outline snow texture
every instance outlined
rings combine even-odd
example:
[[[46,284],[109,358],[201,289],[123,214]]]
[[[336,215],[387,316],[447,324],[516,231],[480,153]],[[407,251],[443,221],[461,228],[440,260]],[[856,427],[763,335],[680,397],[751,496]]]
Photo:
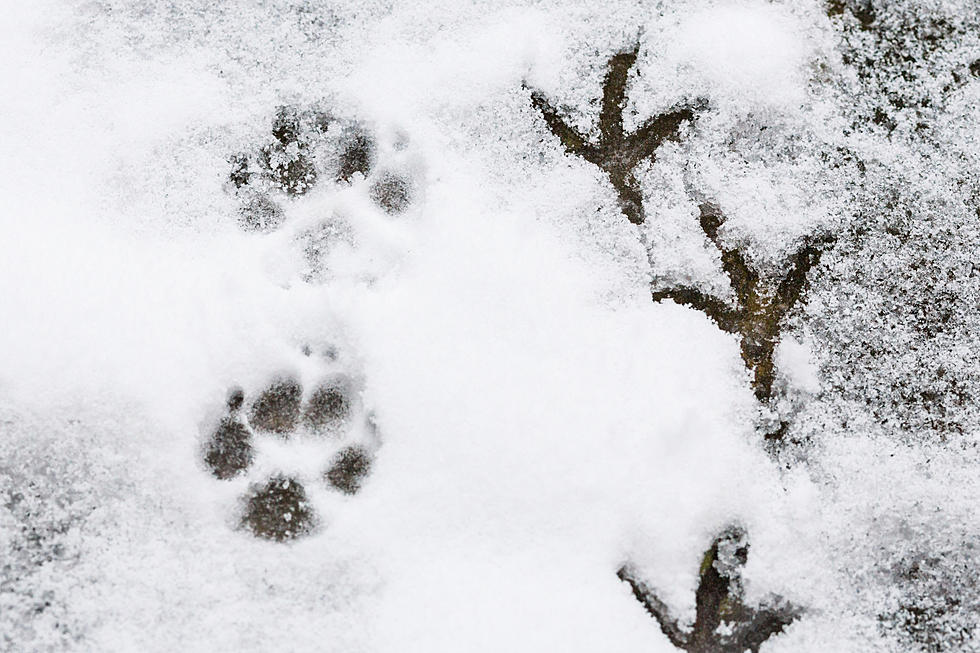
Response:
[[[0,649],[7,651],[728,651],[980,651],[980,409],[980,153],[980,6],[973,0],[687,0],[671,3],[629,0],[345,0],[218,3],[202,0],[38,0],[5,7],[0,27],[0,325]]]

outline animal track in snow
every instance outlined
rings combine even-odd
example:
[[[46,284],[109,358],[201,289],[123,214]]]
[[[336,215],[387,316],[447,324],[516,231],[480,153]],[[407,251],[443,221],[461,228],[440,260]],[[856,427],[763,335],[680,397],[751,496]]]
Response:
[[[707,295],[689,284],[652,288],[652,300],[658,302],[669,299],[701,311],[726,332],[739,336],[743,361],[752,378],[753,391],[760,402],[769,403],[773,398],[776,373],[774,355],[785,325],[784,319],[804,295],[809,270],[818,264],[823,252],[834,240],[826,235],[808,236],[791,258],[789,271],[780,279],[771,280],[750,266],[744,252],[726,241],[722,228],[726,220],[720,206],[704,198],[698,198],[701,230],[720,255],[722,268],[731,283],[738,305],[732,308],[727,301]],[[599,138],[594,143],[566,121],[543,93],[530,88],[530,103],[541,115],[550,132],[558,139],[566,153],[584,159],[604,171],[617,193],[621,210],[631,223],[642,226],[646,221],[642,189],[633,172],[642,160],[655,161],[658,148],[666,142],[681,138],[683,124],[692,122],[709,107],[705,99],[678,105],[645,121],[632,133],[625,132],[623,114],[626,107],[629,74],[636,64],[640,49],[638,43],[631,48],[614,54],[608,59],[598,126]],[[765,434],[768,441],[779,441],[788,429],[788,422],[782,422]]]
[[[735,526],[727,529],[714,540],[710,549],[705,552],[699,572],[699,583],[696,593],[696,620],[689,628],[685,628],[671,615],[667,605],[658,598],[655,590],[642,579],[638,570],[630,564],[623,565],[618,572],[618,577],[630,586],[634,596],[658,623],[662,631],[676,648],[691,653],[742,653],[746,651],[757,652],[765,642],[781,633],[803,613],[801,609],[776,596],[769,596],[763,605],[752,607],[744,603],[744,590],[742,586],[742,570],[747,562],[749,547],[745,530]]]
[[[244,231],[267,236],[272,249],[286,254],[277,260],[288,262],[283,285],[289,285],[292,277],[317,286],[339,278],[370,283],[398,258],[423,199],[424,164],[418,149],[398,129],[376,126],[357,117],[339,117],[318,107],[302,108],[288,104],[277,109],[268,134],[253,146],[231,156],[226,190],[234,193],[238,204],[238,224]]]
[[[278,229],[287,220],[283,205],[331,184],[337,189],[349,188],[366,197],[386,215],[396,215],[406,212],[418,198],[417,171],[413,170],[404,136],[385,138],[365,122],[356,118],[340,118],[320,108],[303,109],[290,105],[278,107],[267,141],[251,150],[237,153],[230,157],[229,186],[240,200],[239,224],[246,231],[269,232]]]
[[[373,459],[380,443],[374,424],[360,397],[361,385],[353,375],[341,370],[320,375],[313,384],[304,385],[295,374],[275,374],[261,389],[248,394],[236,386],[229,392],[223,416],[206,431],[202,452],[203,465],[217,480],[243,483],[236,525],[260,538],[282,542],[313,533],[321,526],[322,520],[311,496],[314,487],[334,496],[357,494],[370,473]]]
[[[238,198],[238,226],[268,239],[283,286],[289,288],[294,277],[318,285],[336,281],[373,282],[398,256],[411,222],[397,219],[411,213],[420,202],[422,167],[406,136],[395,131],[379,129],[359,117],[340,117],[320,107],[278,106],[267,137],[230,157],[227,189]],[[380,439],[360,396],[364,381],[330,351],[303,364],[303,376],[292,371],[271,375],[261,388],[230,390],[223,414],[206,426],[201,453],[203,465],[217,481],[241,484],[235,526],[263,539],[285,542],[316,532],[327,520],[325,516],[347,496],[358,493],[370,473]]]

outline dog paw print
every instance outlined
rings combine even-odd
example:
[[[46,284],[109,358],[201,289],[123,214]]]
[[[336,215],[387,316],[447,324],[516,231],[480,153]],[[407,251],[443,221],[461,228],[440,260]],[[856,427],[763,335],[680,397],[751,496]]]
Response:
[[[351,189],[364,196],[385,215],[393,216],[406,212],[416,200],[418,189],[406,138],[402,135],[386,138],[361,119],[336,116],[326,109],[279,106],[272,122],[269,136],[264,143],[250,151],[239,152],[230,157],[229,186],[239,198],[239,224],[246,231],[269,232],[277,229],[287,220],[284,206],[315,189],[330,185],[336,190]]]
[[[223,416],[206,432],[202,452],[204,466],[216,480],[241,484],[236,526],[259,538],[282,543],[316,532],[322,523],[320,509],[341,497],[357,494],[371,472],[373,458],[379,444],[377,431],[361,400],[359,383],[348,374],[341,372],[324,376],[305,387],[296,375],[276,375],[261,389],[249,396],[240,388],[233,388],[228,394]],[[324,495],[315,502],[313,493]]]

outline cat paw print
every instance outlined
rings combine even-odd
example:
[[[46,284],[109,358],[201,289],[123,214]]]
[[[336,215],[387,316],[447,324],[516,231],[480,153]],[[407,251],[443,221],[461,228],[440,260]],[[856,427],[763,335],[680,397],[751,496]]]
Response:
[[[343,371],[320,376],[314,383],[304,386],[296,374],[275,375],[259,391],[249,394],[236,387],[229,391],[223,416],[206,431],[201,455],[204,466],[215,479],[241,485],[235,525],[259,538],[280,542],[290,541],[315,532],[323,523],[322,514],[335,508],[342,497],[356,494],[369,476],[379,439],[373,420],[362,404],[359,381]]]
[[[385,215],[393,216],[406,212],[418,197],[418,170],[404,134],[384,135],[359,118],[337,116],[326,110],[315,107],[303,109],[292,105],[278,107],[266,142],[251,151],[240,152],[230,157],[229,186],[240,200],[239,225],[247,231],[269,232],[278,229],[286,220],[285,206],[317,188],[331,187],[335,190],[351,189],[364,197]]]

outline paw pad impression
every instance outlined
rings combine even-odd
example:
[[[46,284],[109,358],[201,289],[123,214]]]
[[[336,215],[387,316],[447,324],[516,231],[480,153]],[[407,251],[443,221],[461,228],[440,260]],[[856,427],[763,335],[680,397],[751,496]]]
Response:
[[[259,538],[283,542],[315,532],[321,521],[309,490],[316,486],[321,495],[343,496],[357,494],[371,470],[373,457],[379,445],[376,429],[361,403],[359,383],[347,373],[329,374],[307,388],[293,375],[276,375],[263,388],[249,396],[238,387],[229,391],[224,414],[206,434],[202,455],[204,466],[217,480],[243,483],[237,525]],[[280,456],[271,465],[259,466],[263,449],[278,450]],[[282,451],[296,447],[295,458],[303,462],[291,468],[282,461],[290,459]],[[311,451],[317,458],[315,472],[309,472]]]
[[[416,199],[416,185],[402,138],[389,143],[365,122],[356,118],[341,118],[317,107],[302,109],[294,105],[279,106],[272,122],[269,136],[264,143],[250,151],[239,152],[230,157],[229,186],[240,199],[239,224],[246,231],[268,232],[279,228],[286,219],[282,203],[305,195],[318,186],[331,183],[340,188],[353,188],[364,195],[385,214],[394,215],[407,211]]]

